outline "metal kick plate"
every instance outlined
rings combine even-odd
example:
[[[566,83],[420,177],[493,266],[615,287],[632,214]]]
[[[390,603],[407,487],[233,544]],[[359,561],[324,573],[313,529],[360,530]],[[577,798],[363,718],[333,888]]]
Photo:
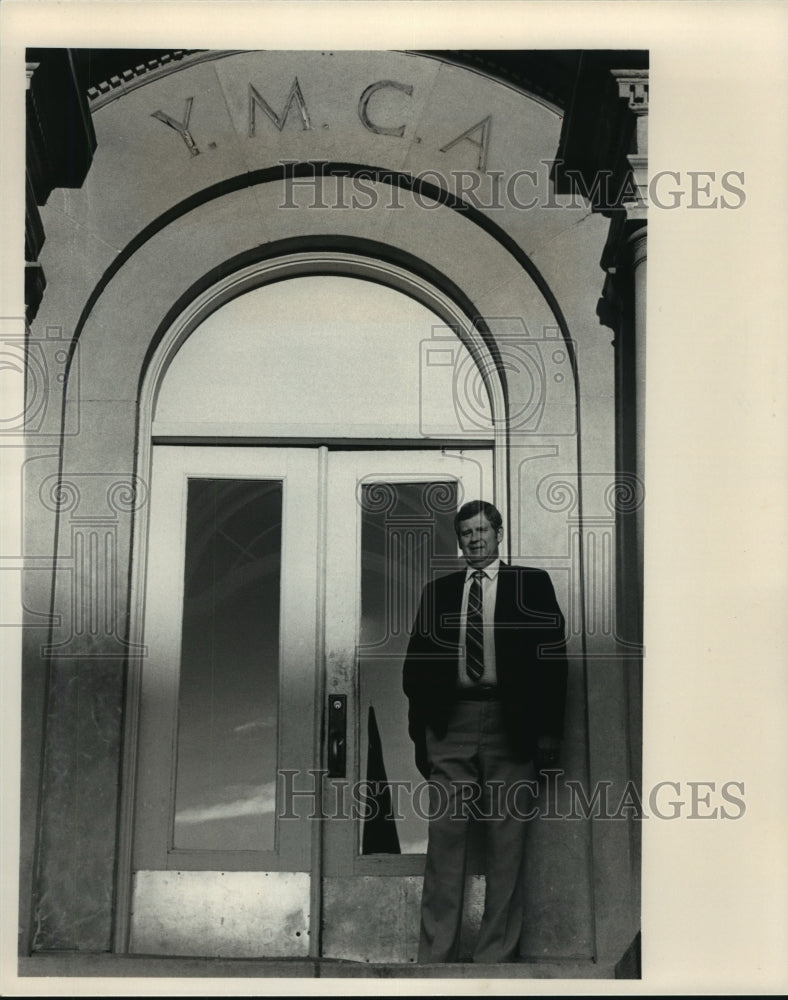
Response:
[[[323,957],[370,963],[416,963],[418,949],[422,876],[354,876],[350,877],[329,877],[324,880],[323,923]],[[478,875],[467,878],[460,948],[461,961],[470,961],[472,946],[480,925],[484,902],[484,879]]]
[[[137,871],[134,880],[130,951],[135,954],[217,957],[302,957],[308,955],[310,875],[302,872]]]

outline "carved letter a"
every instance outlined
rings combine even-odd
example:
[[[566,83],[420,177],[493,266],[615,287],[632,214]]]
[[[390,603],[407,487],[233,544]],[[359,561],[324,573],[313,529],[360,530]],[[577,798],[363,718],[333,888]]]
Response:
[[[492,114],[488,116],[442,147],[440,151],[444,153],[462,141],[466,141],[478,147],[479,152],[477,164],[478,170],[484,172],[486,167],[487,154],[492,122]],[[472,138],[476,132],[481,132],[480,139]]]

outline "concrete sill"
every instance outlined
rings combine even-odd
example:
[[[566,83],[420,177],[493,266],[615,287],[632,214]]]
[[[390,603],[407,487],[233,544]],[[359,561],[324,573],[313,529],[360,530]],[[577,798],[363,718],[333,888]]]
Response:
[[[249,959],[203,958],[50,952],[19,958],[18,973],[19,977],[150,977],[173,978],[195,977],[214,978],[413,978],[522,979],[614,979],[613,963],[594,963],[589,960],[539,961],[497,965],[476,965],[468,963],[445,965],[425,965],[388,963],[374,964],[331,959]]]

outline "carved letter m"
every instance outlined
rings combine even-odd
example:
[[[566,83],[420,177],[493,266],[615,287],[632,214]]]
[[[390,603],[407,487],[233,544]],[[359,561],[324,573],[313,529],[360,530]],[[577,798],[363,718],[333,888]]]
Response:
[[[304,131],[312,128],[309,115],[297,77],[295,77],[285,107],[280,117],[270,106],[250,82],[249,87],[249,120],[248,133],[250,138],[256,136],[256,108],[258,105],[280,132],[282,131],[293,103],[297,104]]]

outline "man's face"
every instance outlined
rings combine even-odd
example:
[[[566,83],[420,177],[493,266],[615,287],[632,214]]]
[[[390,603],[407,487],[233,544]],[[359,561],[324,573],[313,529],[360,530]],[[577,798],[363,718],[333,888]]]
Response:
[[[498,558],[499,552],[499,545],[503,536],[503,529],[495,530],[482,512],[476,515],[460,522],[458,529],[458,539],[461,550],[468,564],[474,568],[484,568]]]

